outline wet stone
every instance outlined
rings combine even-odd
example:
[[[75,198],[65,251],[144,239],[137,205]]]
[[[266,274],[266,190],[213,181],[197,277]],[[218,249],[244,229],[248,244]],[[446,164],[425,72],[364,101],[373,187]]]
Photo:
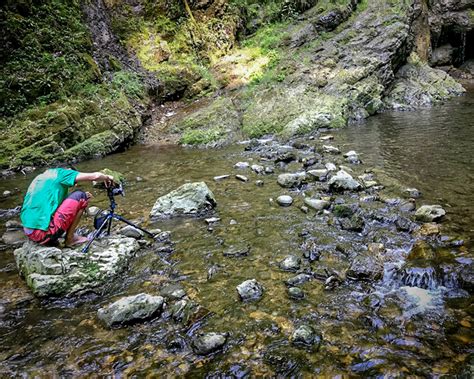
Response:
[[[237,245],[227,248],[229,249],[224,250],[223,255],[226,257],[235,258],[248,256],[250,253],[251,249],[249,245]]]
[[[216,176],[212,179],[215,181],[221,181],[230,177],[232,175],[219,175],[221,176]]]
[[[358,155],[355,151],[352,150],[348,152],[344,154],[344,155],[346,162],[350,163],[351,164],[359,164],[361,163]]]
[[[319,199],[305,198],[304,202],[308,207],[317,211],[321,211],[321,210],[329,208],[330,204],[330,202],[325,200]]]
[[[277,200],[276,200],[279,205],[285,207],[291,206],[293,202],[293,198],[291,196],[287,195],[282,195],[278,197]]]
[[[289,255],[283,259],[279,264],[280,269],[284,271],[296,271],[300,268],[301,260],[300,258],[293,255]]]
[[[313,277],[311,275],[302,273],[303,274],[299,274],[287,280],[285,283],[290,286],[297,286],[305,283],[311,280],[312,280]]]
[[[126,226],[120,229],[119,234],[123,235],[124,236],[133,238],[138,239],[142,238],[144,236],[144,232],[130,225],[126,225]]]
[[[291,339],[293,344],[297,346],[305,346],[307,347],[320,344],[321,340],[320,336],[316,334],[314,330],[310,326],[304,325],[300,325],[294,332]]]
[[[286,188],[297,187],[305,183],[306,179],[306,174],[305,172],[302,172],[298,173],[288,173],[280,174],[277,179],[278,184],[283,187]]]
[[[240,181],[244,182],[248,182],[249,181],[248,177],[247,177],[243,175],[235,175],[235,178]]]
[[[251,166],[251,170],[258,174],[260,174],[264,173],[265,169],[263,166],[255,164],[254,164]]]
[[[359,232],[363,231],[364,227],[365,227],[365,223],[364,219],[360,216],[355,214],[352,217],[339,219],[339,223],[342,229],[350,231]]]
[[[258,180],[255,182],[256,186],[261,187],[265,186],[264,185],[264,181],[260,180]]]
[[[417,225],[407,218],[402,216],[398,216],[395,222],[395,224],[398,230],[410,232],[415,229]]]
[[[99,208],[95,206],[90,206],[92,207],[87,208],[86,212],[88,216],[93,217],[95,216],[101,211],[100,208]]]
[[[325,169],[313,169],[315,170],[311,170],[307,171],[308,177],[314,179],[312,180],[321,181],[327,180],[326,179],[329,171]]]
[[[158,313],[162,309],[164,302],[163,296],[153,296],[143,293],[133,296],[125,297],[103,308],[99,309],[98,314],[98,318],[105,323],[109,327],[114,325],[127,323],[147,319]]]
[[[336,171],[337,169],[336,165],[333,163],[326,163],[325,166],[326,169],[331,172],[332,171]]]
[[[289,298],[296,300],[300,300],[304,298],[304,291],[297,287],[291,287],[289,288],[288,289],[288,294]]]
[[[322,147],[324,152],[327,153],[335,154],[339,154],[341,153],[339,149],[336,147],[329,145],[323,145]]]
[[[440,205],[423,205],[416,211],[415,216],[415,217],[418,221],[427,222],[439,221],[440,220],[445,216],[446,212]]]
[[[398,208],[403,212],[411,212],[415,210],[416,208],[416,204],[414,199],[407,199],[409,200],[405,200],[401,201],[398,205]]]
[[[236,288],[241,300],[246,301],[259,300],[263,295],[264,289],[262,285],[258,283],[256,279],[250,279],[252,280],[247,280],[238,285]]]
[[[207,333],[199,335],[200,336],[195,337],[192,343],[193,349],[196,354],[202,355],[206,355],[218,350],[222,348],[225,344],[227,339],[227,335],[218,333],[210,332],[212,333]]]
[[[361,189],[360,183],[355,180],[351,175],[344,171],[340,169],[329,181],[329,186],[331,190],[338,191],[345,191],[343,190],[355,191]]]
[[[274,169],[271,167],[268,166],[264,168],[266,169],[264,170],[265,174],[270,174],[274,173]]]
[[[440,228],[438,224],[434,223],[425,223],[416,231],[416,235],[425,237],[427,236],[438,235],[440,232]]]
[[[354,258],[348,271],[347,276],[352,279],[359,280],[377,280],[382,278],[384,270],[383,263],[380,258],[371,254],[361,253]]]
[[[416,198],[414,199],[421,197],[421,193],[418,189],[414,188],[407,188],[402,192],[403,196],[410,198]]]
[[[2,236],[2,240],[6,245],[14,247],[18,247],[22,245],[27,239],[27,238],[22,230],[7,230]]]
[[[234,166],[234,168],[240,169],[244,169],[249,168],[250,164],[247,162],[237,162]]]

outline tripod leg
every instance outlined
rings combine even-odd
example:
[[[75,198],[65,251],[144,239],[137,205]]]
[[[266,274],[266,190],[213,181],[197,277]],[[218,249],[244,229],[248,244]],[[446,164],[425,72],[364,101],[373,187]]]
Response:
[[[87,253],[92,243],[101,233],[105,228],[105,227],[108,223],[110,229],[110,227],[112,218],[112,214],[108,214],[101,225],[100,226],[93,234],[91,239],[87,244],[82,250],[83,253]]]
[[[128,220],[119,215],[115,214],[111,216],[112,217],[129,225],[145,233],[151,237],[154,237],[154,234],[145,229],[144,229],[140,227]]]

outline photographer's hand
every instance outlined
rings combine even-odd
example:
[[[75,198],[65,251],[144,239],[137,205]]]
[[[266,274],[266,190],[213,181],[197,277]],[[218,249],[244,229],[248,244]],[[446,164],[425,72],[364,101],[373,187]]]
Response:
[[[114,183],[113,176],[104,174],[104,184],[106,188],[107,188],[111,187]]]

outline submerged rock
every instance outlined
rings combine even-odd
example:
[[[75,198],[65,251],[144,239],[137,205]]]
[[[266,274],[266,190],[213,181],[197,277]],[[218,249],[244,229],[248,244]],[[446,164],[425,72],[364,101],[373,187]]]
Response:
[[[244,281],[244,282],[237,286],[237,290],[240,297],[243,301],[257,300],[261,298],[263,295],[264,290],[263,286],[254,279]]]
[[[304,298],[304,291],[297,287],[292,287],[288,288],[288,295],[291,299],[300,300]]]
[[[19,272],[25,279],[27,284],[36,296],[64,296],[76,293],[88,291],[108,282],[125,269],[139,247],[138,243],[134,238],[116,237],[99,240],[93,243],[87,255],[81,252],[81,247],[74,249],[61,249],[54,247],[45,247],[29,241],[14,251],[15,259]]]
[[[234,258],[248,256],[250,253],[251,249],[250,245],[246,244],[242,244],[238,245],[235,245],[230,247],[223,252],[224,257],[229,257]]]
[[[279,266],[282,270],[287,271],[297,271],[299,268],[301,263],[301,259],[293,255],[289,255],[283,259],[280,263]]]
[[[423,205],[415,212],[415,216],[416,220],[424,222],[429,222],[438,221],[443,217],[445,216],[446,212],[440,205]]]
[[[212,210],[217,204],[214,195],[204,182],[196,182],[194,183],[188,183],[169,193],[157,199],[150,213],[151,217],[156,218],[172,217],[182,215],[199,215],[204,214]]]
[[[290,286],[297,286],[309,281],[312,280],[313,277],[311,275],[302,273],[303,274],[299,274],[287,280],[285,283]]]
[[[196,337],[192,342],[193,348],[196,354],[202,355],[206,355],[210,353],[220,349],[225,345],[227,338],[227,334],[221,334],[212,332],[208,333],[202,334]]]
[[[292,344],[299,346],[308,346],[319,345],[321,341],[321,337],[315,333],[312,327],[306,325],[302,325],[295,330],[292,336]]]
[[[340,169],[329,181],[329,185],[330,189],[337,191],[341,191],[348,190],[353,191],[361,189],[361,184],[354,179],[351,175],[344,171]]]
[[[98,314],[98,318],[104,322],[108,327],[115,325],[128,323],[147,319],[158,313],[162,309],[164,302],[164,298],[160,296],[154,296],[144,293],[136,295],[122,298],[106,307],[99,309]]]

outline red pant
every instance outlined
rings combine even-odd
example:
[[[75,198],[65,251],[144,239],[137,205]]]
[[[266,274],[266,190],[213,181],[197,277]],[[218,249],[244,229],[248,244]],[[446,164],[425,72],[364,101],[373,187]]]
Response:
[[[71,226],[78,213],[88,205],[88,200],[86,194],[81,191],[76,191],[72,193],[62,202],[53,215],[47,231],[36,229],[34,229],[32,233],[26,234],[29,239],[40,244],[45,244],[57,241]]]

